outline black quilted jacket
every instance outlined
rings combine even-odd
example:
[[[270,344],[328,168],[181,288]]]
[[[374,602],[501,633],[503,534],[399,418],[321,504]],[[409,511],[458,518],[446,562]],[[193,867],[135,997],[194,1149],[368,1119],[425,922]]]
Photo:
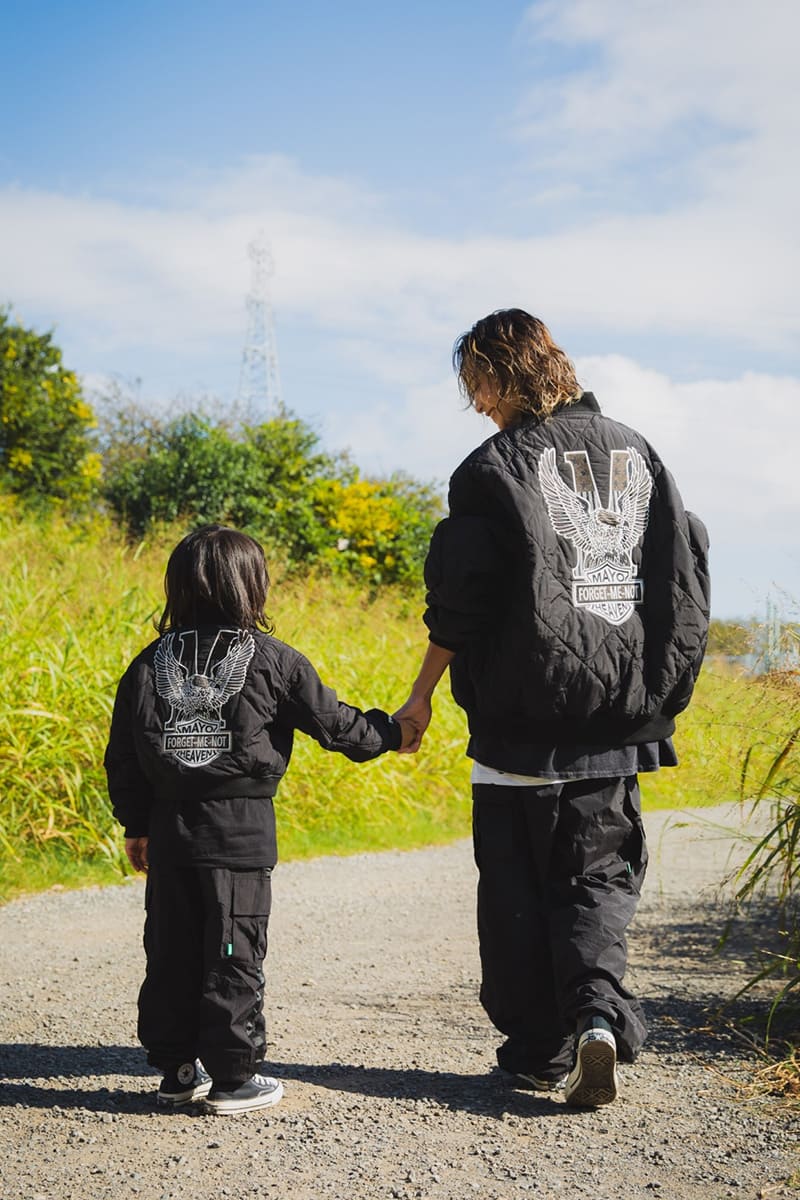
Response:
[[[294,729],[306,732],[326,750],[338,751],[354,761],[366,761],[401,745],[401,727],[381,710],[362,711],[339,701],[335,693],[323,684],[313,666],[297,650],[263,632],[208,627],[165,635],[142,651],[129,667],[118,686],[105,762],[113,811],[129,837],[148,836],[150,862],[252,868],[273,866],[277,858],[273,797],[291,758]]]
[[[450,669],[453,695],[467,713],[471,736],[468,754],[503,769],[498,747],[578,745],[603,749],[664,739],[674,731],[674,717],[688,704],[705,650],[709,615],[708,540],[702,521],[685,511],[675,483],[653,449],[637,432],[602,416],[593,394],[588,393],[544,422],[532,417],[491,437],[459,466],[450,480],[449,515],[435,530],[425,568],[428,606],[425,617],[432,641],[457,652]],[[520,770],[520,754],[506,769]]]

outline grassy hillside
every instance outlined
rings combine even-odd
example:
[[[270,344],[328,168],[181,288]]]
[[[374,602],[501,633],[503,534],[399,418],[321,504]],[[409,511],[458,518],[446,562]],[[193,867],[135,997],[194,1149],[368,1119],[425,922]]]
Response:
[[[55,519],[38,525],[7,508],[0,511],[0,600],[5,636],[0,668],[0,686],[5,702],[0,711],[0,898],[57,882],[72,884],[118,876],[125,869],[118,830],[108,807],[101,764],[116,681],[134,654],[154,637],[153,621],[161,608],[163,571],[173,536],[131,546],[105,523],[77,529]],[[391,755],[359,767],[301,737],[277,802],[280,853],[285,858],[442,842],[469,833],[469,765],[464,756],[466,725],[443,684],[436,698],[434,723],[417,757]],[[268,607],[278,636],[302,649],[341,697],[357,705],[396,708],[404,699],[425,644],[420,600],[387,590],[374,600],[343,582],[276,580]],[[743,758],[749,746],[751,781],[768,768],[798,717],[797,695],[709,669],[702,676],[695,704],[681,720],[677,741],[682,766],[642,780],[648,807],[710,804],[738,797]]]

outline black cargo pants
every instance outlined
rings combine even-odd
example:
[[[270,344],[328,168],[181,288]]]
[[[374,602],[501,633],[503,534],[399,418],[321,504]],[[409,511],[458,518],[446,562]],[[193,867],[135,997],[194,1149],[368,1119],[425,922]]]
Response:
[[[501,1068],[553,1079],[571,1067],[574,1057],[574,1035],[580,1019],[592,1011],[604,1016],[612,1024],[621,1060],[632,1061],[647,1033],[640,1003],[622,986],[627,963],[626,930],[636,910],[648,860],[636,776],[622,778],[578,781],[539,787],[512,787],[478,784],[473,786],[473,826],[475,857],[479,871],[478,926],[482,971],[481,1002],[493,1024],[508,1038],[496,1053]]]
[[[271,901],[271,869],[245,870],[205,867],[170,867],[151,865],[146,882],[144,945],[147,959],[146,978],[140,990],[138,1036],[148,1052],[148,1062],[163,1070],[198,1057],[216,1082],[241,1082],[250,1078],[265,1055],[265,1028],[263,1014],[264,978],[262,967],[267,948],[267,930]]]

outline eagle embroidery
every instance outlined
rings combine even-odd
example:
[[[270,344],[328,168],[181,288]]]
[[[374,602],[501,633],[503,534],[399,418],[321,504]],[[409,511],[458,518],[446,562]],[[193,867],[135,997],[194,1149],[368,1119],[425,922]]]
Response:
[[[556,450],[552,446],[543,452],[539,464],[539,481],[552,526],[557,535],[568,539],[575,547],[577,558],[573,571],[572,597],[574,605],[592,612],[614,625],[621,625],[633,614],[634,606],[643,602],[643,580],[634,578],[633,550],[641,540],[647,526],[653,479],[641,454],[633,448],[612,451],[608,502],[605,507],[601,503],[588,456],[585,451],[565,451],[564,458],[571,468],[574,487],[570,488],[561,478],[556,463]]]
[[[193,630],[166,634],[158,644],[154,659],[155,685],[158,695],[171,705],[171,713],[163,729],[162,749],[189,767],[205,766],[231,747],[231,734],[222,716],[222,709],[226,702],[241,691],[256,646],[252,634],[242,630],[220,630],[213,643],[201,673],[197,659],[198,633]],[[211,666],[220,637],[224,632],[232,636],[224,657]],[[194,639],[194,672],[182,662],[186,643],[190,638]]]

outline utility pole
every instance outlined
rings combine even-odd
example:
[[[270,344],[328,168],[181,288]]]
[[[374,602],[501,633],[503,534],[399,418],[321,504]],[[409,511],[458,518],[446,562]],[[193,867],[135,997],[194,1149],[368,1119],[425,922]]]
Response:
[[[277,350],[269,281],[274,273],[274,262],[263,233],[259,232],[247,247],[251,265],[251,286],[246,298],[246,306],[248,318],[246,340],[243,348],[237,404],[240,419],[246,424],[260,424],[282,412],[282,400],[278,367]]]
[[[778,609],[771,595],[767,595],[764,664],[765,673],[770,673],[779,670],[783,665],[783,658],[781,640],[781,622]]]

